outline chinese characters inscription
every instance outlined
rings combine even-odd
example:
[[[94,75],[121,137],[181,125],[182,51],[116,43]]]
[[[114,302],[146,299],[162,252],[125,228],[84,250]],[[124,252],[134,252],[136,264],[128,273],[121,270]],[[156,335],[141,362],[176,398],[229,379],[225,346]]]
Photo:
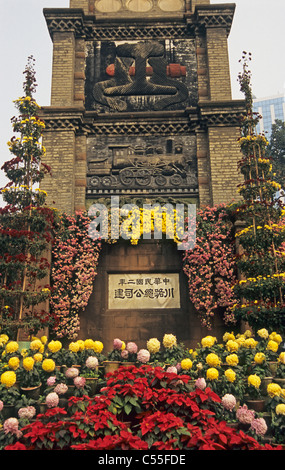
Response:
[[[148,274],[109,274],[109,309],[142,309],[171,308],[180,308],[179,273]]]

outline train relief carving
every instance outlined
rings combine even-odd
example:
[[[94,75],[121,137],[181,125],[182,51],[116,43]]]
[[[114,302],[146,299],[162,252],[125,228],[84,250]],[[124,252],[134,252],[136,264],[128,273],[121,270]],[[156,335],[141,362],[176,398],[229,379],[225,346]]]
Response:
[[[192,148],[192,142],[189,146],[189,141],[192,137],[181,137],[175,141],[175,139],[165,139],[164,143],[159,142],[150,144],[149,139],[146,145],[142,143],[133,146],[127,143],[118,143],[118,137],[115,144],[109,143],[105,148],[100,150],[100,145],[96,144],[94,138],[91,144],[92,138],[89,138],[90,150],[87,164],[88,168],[87,176],[89,189],[102,192],[106,189],[135,190],[139,192],[144,189],[162,190],[184,188],[195,190],[198,186],[197,180],[196,161]],[[187,144],[184,140],[188,140]]]

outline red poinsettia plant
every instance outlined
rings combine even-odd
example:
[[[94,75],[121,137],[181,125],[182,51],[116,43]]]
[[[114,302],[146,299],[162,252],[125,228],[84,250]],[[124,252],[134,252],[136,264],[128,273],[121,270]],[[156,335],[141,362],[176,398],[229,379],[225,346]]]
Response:
[[[9,443],[9,449],[14,450],[20,449],[37,450],[146,450],[150,449],[169,450],[249,450],[274,449],[269,446],[262,446],[253,438],[228,426],[225,421],[219,421],[215,414],[215,404],[222,400],[209,388],[202,390],[191,386],[190,377],[166,372],[162,369],[145,365],[140,367],[121,367],[107,378],[107,386],[103,388],[99,394],[92,398],[87,396],[70,398],[68,410],[58,407],[49,409],[45,414],[38,415],[36,420],[23,428],[13,444]],[[117,400],[117,396],[122,397],[122,402]]]

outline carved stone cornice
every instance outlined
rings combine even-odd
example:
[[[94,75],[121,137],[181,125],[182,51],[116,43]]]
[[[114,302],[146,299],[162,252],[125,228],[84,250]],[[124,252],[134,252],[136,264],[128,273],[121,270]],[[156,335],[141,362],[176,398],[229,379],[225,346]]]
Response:
[[[241,122],[245,115],[245,104],[244,100],[231,100],[233,101],[209,102],[204,102],[200,104],[199,111],[199,120],[201,127],[205,129],[209,127],[223,126],[224,127],[235,127],[240,126]]]
[[[156,17],[152,18],[148,17],[104,18],[98,18],[94,15],[85,15],[83,10],[67,8],[61,9],[45,8],[43,11],[51,38],[55,32],[73,32],[76,38],[84,38],[88,41],[93,40],[123,40],[173,38],[193,37],[198,33],[204,32],[206,28],[225,28],[229,34],[232,24],[235,8],[235,4],[217,4],[215,5],[200,5],[196,6],[194,13],[188,13],[181,17]]]
[[[245,115],[245,108],[243,100],[232,100],[234,101],[211,102],[204,102],[196,108],[188,108],[184,111],[178,112],[172,111],[160,112],[139,112],[131,114],[127,113],[119,113],[101,114],[91,111],[87,111],[83,108],[71,108],[45,107],[41,108],[40,116],[44,121],[46,126],[45,131],[52,131],[71,130],[77,133],[104,135],[182,135],[199,130],[205,130],[209,127],[223,126],[228,127],[236,127],[240,125],[242,119]]]

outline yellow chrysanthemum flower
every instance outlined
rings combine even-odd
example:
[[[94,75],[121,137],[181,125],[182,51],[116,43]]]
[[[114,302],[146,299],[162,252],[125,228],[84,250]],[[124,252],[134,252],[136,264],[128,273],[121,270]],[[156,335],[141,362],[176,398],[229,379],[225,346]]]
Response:
[[[206,360],[207,364],[211,366],[211,367],[215,367],[220,366],[221,362],[220,358],[215,354],[213,353],[211,353],[206,356]]]
[[[190,358],[186,358],[181,361],[181,367],[183,370],[187,370],[191,369],[193,364]]]
[[[35,353],[33,357],[35,361],[36,362],[42,362],[43,358],[43,357],[42,353],[36,353],[36,355]]]
[[[228,340],[226,344],[226,349],[231,352],[237,351],[239,348],[239,343],[238,345],[237,341],[232,340]]]
[[[124,341],[122,341],[121,351],[122,349],[122,351],[126,349],[126,345]]]
[[[87,339],[84,341],[84,345],[85,349],[93,349],[94,345],[94,341],[91,339]]]
[[[243,346],[248,349],[253,349],[257,346],[258,342],[259,341],[254,340],[254,338],[250,337],[248,338],[244,341]]]
[[[23,366],[26,371],[31,371],[33,369],[34,365],[34,359],[31,357],[27,357],[23,359]]]
[[[217,369],[215,368],[209,368],[207,371],[206,375],[207,379],[212,380],[217,380],[219,377],[219,373]]]
[[[80,350],[80,346],[79,342],[71,342],[69,345],[69,350],[75,353],[76,353]]]
[[[158,352],[159,352],[160,348],[160,341],[156,338],[150,338],[147,342],[147,348],[150,353],[154,354]]]
[[[34,351],[38,351],[43,352],[44,348],[44,346],[40,339],[37,339],[33,340],[30,344],[30,349]]]
[[[15,356],[16,357],[11,357],[8,362],[9,367],[14,370],[15,370],[19,367],[20,361],[20,359],[19,358]]]
[[[285,364],[285,353],[284,351],[280,353],[278,360],[280,363]]]
[[[254,361],[257,364],[262,364],[265,360],[266,358],[264,353],[260,352],[259,352],[255,354]]]
[[[259,376],[255,374],[251,374],[253,375],[248,376],[248,384],[256,388],[257,389],[259,389],[261,382],[261,380]]]
[[[102,342],[100,341],[94,341],[93,348],[93,350],[99,354],[102,352],[103,348],[104,347]]]
[[[239,359],[237,355],[235,354],[231,354],[226,357],[226,363],[229,365],[233,366],[237,366],[239,362]]]
[[[16,375],[14,371],[7,371],[3,373],[2,372],[1,379],[1,383],[7,387],[8,388],[9,388],[15,385],[16,381]]]
[[[267,345],[266,349],[269,350],[273,352],[277,352],[279,346],[277,342],[272,340],[269,340],[268,344]]]
[[[211,336],[207,336],[203,338],[202,337],[201,343],[202,347],[211,347],[216,343],[217,339],[216,337]]]
[[[278,343],[279,345],[282,341],[282,337],[281,335],[276,333],[277,332],[272,332],[269,337],[269,339],[274,341]]]
[[[228,381],[233,383],[236,379],[236,373],[231,369],[227,369],[224,373]]]
[[[0,336],[0,340],[1,342],[6,344],[9,340],[9,339],[8,335],[4,334],[1,334]]]
[[[232,333],[226,332],[223,336],[223,340],[225,343],[229,340],[235,340],[235,335]]]
[[[52,372],[55,368],[56,367],[55,362],[51,359],[44,359],[42,363],[42,369],[47,372]]]
[[[6,344],[5,350],[7,354],[16,352],[17,350],[18,352],[19,347],[18,343],[15,341],[11,341]]]
[[[60,341],[56,340],[53,340],[48,343],[48,349],[53,353],[55,353],[61,350],[62,346],[62,343]]]
[[[275,409],[276,414],[283,415],[285,415],[285,404],[278,404]]]
[[[257,331],[258,336],[259,336],[264,339],[267,339],[269,335],[268,330],[264,328]]]
[[[276,396],[280,396],[281,394],[281,390],[282,390],[279,384],[275,383],[269,383],[267,387],[267,392],[270,397],[273,398]]]
[[[44,335],[43,337],[42,335],[40,339],[41,341],[44,345],[46,344],[48,339],[47,340],[47,336]]]
[[[175,335],[171,334],[165,334],[163,338],[163,343],[164,347],[168,349],[173,347],[177,345],[177,340]]]
[[[10,358],[8,362],[9,367],[14,370],[18,369],[18,368],[20,364],[20,359],[18,357],[14,356]]]

